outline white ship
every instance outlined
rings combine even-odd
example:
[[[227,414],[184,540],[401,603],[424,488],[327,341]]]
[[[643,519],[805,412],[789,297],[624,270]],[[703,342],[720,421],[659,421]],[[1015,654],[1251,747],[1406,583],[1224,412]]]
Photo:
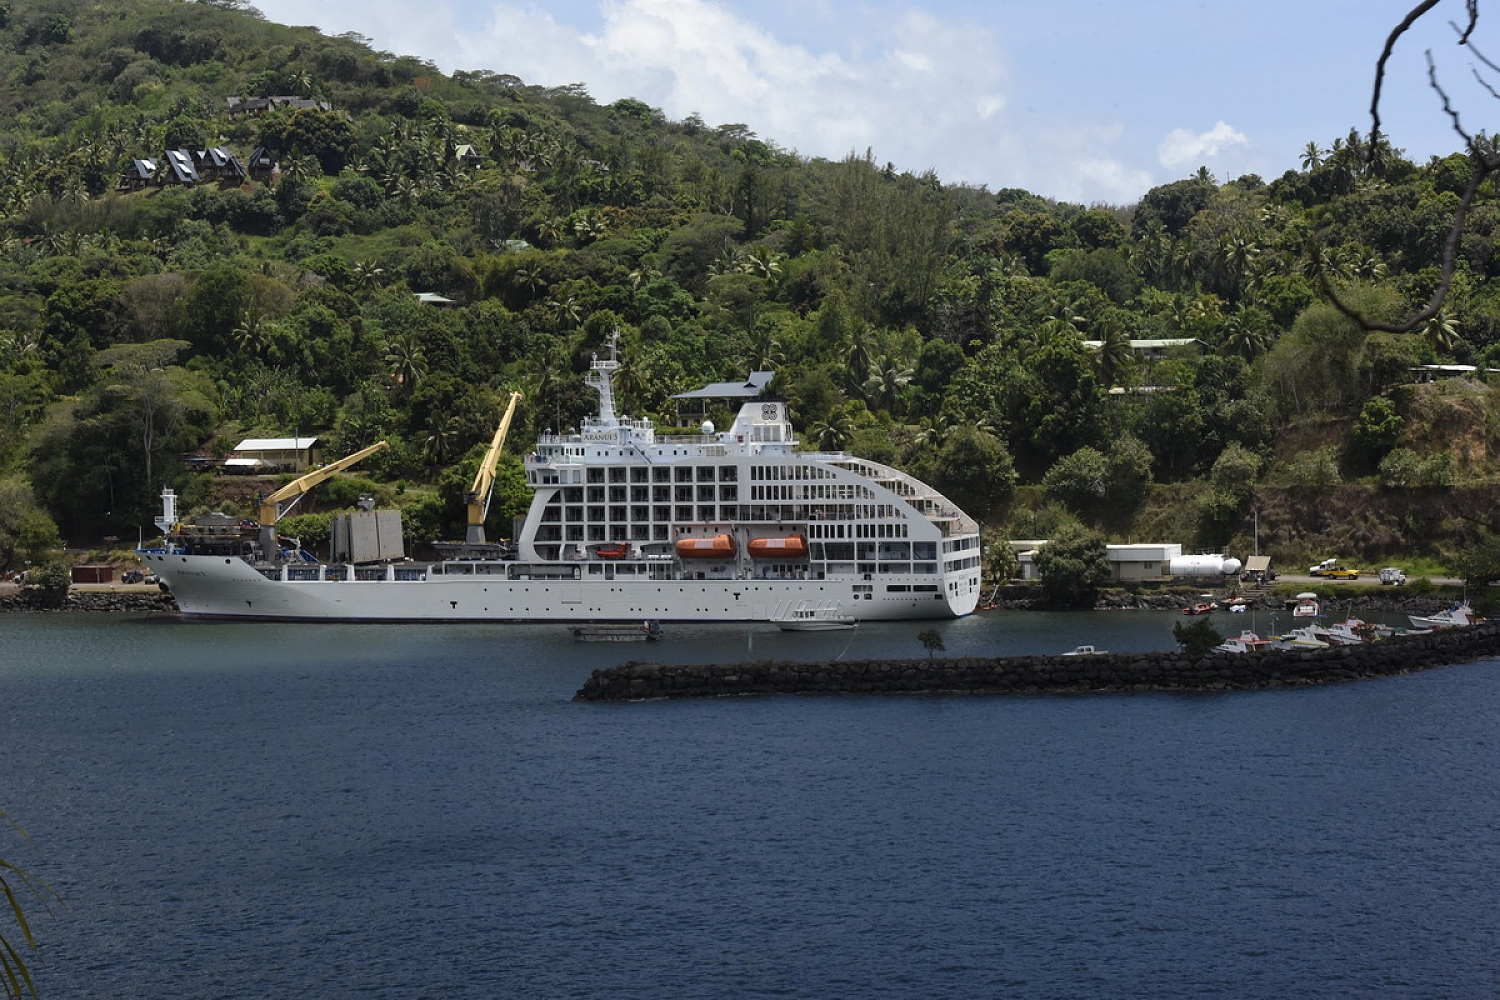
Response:
[[[885,465],[842,454],[799,451],[784,402],[765,400],[746,402],[726,432],[705,421],[700,435],[658,436],[650,420],[616,417],[611,379],[619,362],[595,359],[585,382],[599,394],[599,412],[575,434],[544,434],[524,461],[532,503],[513,547],[480,559],[464,553],[432,563],[314,563],[282,558],[275,538],[256,525],[227,520],[214,545],[176,525],[175,496],[163,492],[166,545],[141,556],[166,584],[185,616],[289,620],[396,621],[774,621],[798,607],[835,605],[857,620],[939,619],[972,613],[980,592],[980,540],[976,523],[930,486]]]

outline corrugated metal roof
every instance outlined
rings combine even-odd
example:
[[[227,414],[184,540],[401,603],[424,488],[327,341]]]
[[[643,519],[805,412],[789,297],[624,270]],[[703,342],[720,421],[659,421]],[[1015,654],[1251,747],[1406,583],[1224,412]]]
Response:
[[[234,450],[238,452],[253,451],[279,451],[300,450],[312,447],[319,441],[318,437],[295,438],[246,439],[240,442]]]

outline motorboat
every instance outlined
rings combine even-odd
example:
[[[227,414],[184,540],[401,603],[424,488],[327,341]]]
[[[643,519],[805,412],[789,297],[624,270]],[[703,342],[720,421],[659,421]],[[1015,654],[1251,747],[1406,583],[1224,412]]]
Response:
[[[1469,626],[1477,623],[1479,620],[1466,600],[1454,604],[1447,609],[1434,615],[1428,616],[1407,616],[1415,629],[1437,629]]]
[[[1218,652],[1241,653],[1260,652],[1272,647],[1272,641],[1261,637],[1251,630],[1243,630],[1238,637],[1229,638],[1219,645],[1212,648]]]
[[[837,604],[822,604],[818,605],[802,602],[798,606],[791,608],[772,618],[772,622],[783,631],[827,631],[851,629],[855,628],[858,620],[852,615],[843,613]]]
[[[1218,605],[1209,594],[1201,595],[1201,600],[1187,606],[1182,609],[1182,613],[1186,615],[1201,615],[1210,613],[1217,609]]]

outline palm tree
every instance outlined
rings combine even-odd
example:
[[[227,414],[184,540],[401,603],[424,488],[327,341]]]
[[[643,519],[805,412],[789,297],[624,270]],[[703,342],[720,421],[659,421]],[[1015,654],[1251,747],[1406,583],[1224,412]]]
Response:
[[[38,897],[45,907],[48,896],[57,896],[50,886],[10,862],[0,860],[0,896],[5,899],[20,933],[20,943],[35,949],[36,942],[21,904],[21,896],[16,889],[24,888]],[[5,996],[17,1000],[28,995],[36,999],[39,995],[25,960],[9,938],[0,933],[0,991]],[[0,818],[16,824],[0,811]]]
[[[914,369],[887,355],[881,358],[874,373],[867,379],[863,386],[865,397],[871,406],[896,414],[901,406],[904,393],[914,374]]]
[[[1301,164],[1304,170],[1311,171],[1320,166],[1330,151],[1320,148],[1315,141],[1310,141],[1304,149],[1301,159]]]
[[[852,437],[853,424],[847,408],[841,407],[830,412],[826,420],[815,422],[807,428],[807,440],[820,451],[831,452],[841,451]]]
[[[358,292],[367,292],[379,286],[385,273],[383,268],[374,262],[366,260],[358,260],[351,266],[351,287]]]
[[[639,290],[643,285],[648,284],[662,277],[662,271],[643,265],[630,273],[629,278],[633,290]]]
[[[399,335],[388,340],[383,346],[384,359],[391,366],[390,372],[393,382],[402,388],[403,394],[410,395],[416,384],[428,372],[428,363],[421,345],[410,333]]]
[[[1436,354],[1443,355],[1451,353],[1459,337],[1459,321],[1444,310],[1440,310],[1437,314],[1426,322],[1421,329],[1421,335]]]
[[[843,347],[843,359],[848,369],[851,385],[862,386],[870,374],[873,362],[873,349],[875,345],[874,329],[868,323],[856,320],[849,327]]]
[[[769,247],[763,245],[752,248],[741,260],[739,266],[742,271],[771,282],[781,273],[784,256]]]
[[[759,324],[753,331],[741,354],[742,364],[750,371],[765,371],[778,369],[786,363],[786,357],[782,345],[775,334],[775,327],[768,324]]]
[[[446,464],[454,452],[458,450],[458,445],[462,435],[462,420],[455,414],[431,429],[424,442],[424,451],[434,466]]]
[[[1255,322],[1243,311],[1233,313],[1224,319],[1221,328],[1223,334],[1222,351],[1226,354],[1240,357],[1248,361],[1253,360],[1267,350],[1270,345],[1270,338],[1267,330],[1260,324]]]
[[[1114,387],[1129,369],[1133,359],[1131,351],[1129,334],[1121,325],[1111,323],[1103,330],[1099,349],[1095,359],[1100,380],[1106,389]]]
[[[272,326],[258,311],[246,310],[242,315],[240,321],[232,331],[232,336],[239,351],[251,358],[257,357],[271,344]]]
[[[550,300],[548,304],[554,321],[559,329],[570,331],[575,330],[582,322],[582,305],[576,297],[571,295],[563,298]]]

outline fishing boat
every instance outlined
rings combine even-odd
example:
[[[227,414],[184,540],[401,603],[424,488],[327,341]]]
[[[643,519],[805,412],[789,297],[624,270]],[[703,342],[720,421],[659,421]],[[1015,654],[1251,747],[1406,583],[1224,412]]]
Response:
[[[772,622],[782,631],[826,631],[851,629],[857,626],[857,620],[853,616],[842,612],[837,605],[813,606],[804,601],[796,607],[785,610],[772,618]]]
[[[1395,631],[1389,626],[1367,622],[1351,616],[1346,620],[1328,625],[1325,631],[1327,640],[1336,645],[1357,645],[1390,637]]]
[[[1292,630],[1281,636],[1271,637],[1270,648],[1281,650],[1313,650],[1329,648],[1331,644],[1326,638],[1326,633],[1312,625]]]
[[[1239,636],[1227,639],[1222,643],[1212,648],[1216,652],[1245,653],[1259,652],[1272,648],[1272,640],[1262,638],[1252,630],[1243,630]]]
[[[576,640],[587,642],[612,642],[657,641],[664,637],[659,621],[649,620],[638,623],[588,623],[572,627],[571,632]]]
[[[141,551],[142,559],[168,586],[183,616],[314,621],[769,621],[780,607],[837,605],[853,621],[942,619],[970,615],[980,597],[980,537],[977,523],[932,486],[890,466],[844,453],[801,450],[784,401],[763,396],[743,402],[727,431],[705,420],[696,434],[658,435],[652,421],[616,414],[613,380],[620,364],[612,343],[609,358],[595,358],[584,381],[598,396],[598,411],[575,433],[541,435],[523,461],[531,506],[509,547],[455,544],[454,553],[429,563],[408,559],[398,511],[370,510],[350,515],[349,538],[378,538],[376,558],[309,562],[274,532],[281,508],[264,506],[258,523],[227,518],[215,526],[179,522],[171,489],[163,492],[162,544]],[[488,493],[475,488],[470,508],[487,501]]]
[[[1479,620],[1468,603],[1464,601],[1455,603],[1447,609],[1430,616],[1407,615],[1412,625],[1415,629],[1438,629],[1471,626]]]
[[[1311,592],[1304,592],[1297,595],[1293,604],[1292,613],[1293,618],[1317,618],[1321,611],[1317,595]]]

